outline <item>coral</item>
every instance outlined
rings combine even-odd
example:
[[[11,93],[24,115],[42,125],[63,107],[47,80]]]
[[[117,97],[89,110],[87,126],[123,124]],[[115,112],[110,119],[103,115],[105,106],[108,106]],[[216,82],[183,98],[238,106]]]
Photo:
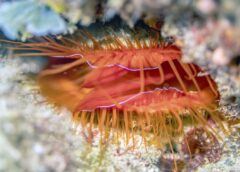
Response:
[[[134,0],[130,1],[126,0],[120,1],[109,0],[106,5],[106,9],[105,14],[107,19],[111,18],[112,17],[117,14],[119,14],[123,20],[124,20],[131,26],[133,26],[136,21],[144,14],[148,16],[158,16],[163,9],[169,7],[173,1],[171,0],[158,1],[156,0],[152,1],[138,0],[140,1]]]
[[[184,155],[185,161],[187,161],[186,165],[187,171],[195,171],[197,168],[205,163],[212,163],[218,161],[221,157],[223,148],[221,146],[217,138],[211,132],[207,132],[202,128],[196,128],[186,133],[186,135],[183,139],[182,147],[182,151]]]
[[[0,5],[0,27],[3,31],[6,36],[11,39],[17,39],[20,35],[24,37],[25,34],[26,38],[28,34],[32,34],[37,36],[41,36],[49,34],[56,34],[63,33],[66,29],[66,23],[59,15],[55,13],[50,9],[34,0],[25,0],[27,1],[5,2]]]

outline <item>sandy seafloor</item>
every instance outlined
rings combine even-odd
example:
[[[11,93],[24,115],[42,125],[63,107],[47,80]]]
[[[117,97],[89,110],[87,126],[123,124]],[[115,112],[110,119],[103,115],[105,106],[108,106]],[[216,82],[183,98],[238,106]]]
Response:
[[[116,149],[110,145],[104,159],[99,165],[99,150],[97,146],[93,146],[92,152],[81,136],[71,127],[72,123],[70,118],[71,114],[65,109],[57,109],[52,105],[48,104],[43,97],[39,94],[37,85],[33,76],[40,70],[41,66],[38,59],[24,59],[2,57],[0,64],[0,156],[0,172],[57,172],[94,171],[159,171],[157,164],[160,152],[151,147],[147,153],[142,148],[137,151],[126,153],[120,156],[116,154]],[[236,172],[240,171],[240,144],[237,136],[232,136],[226,142],[223,155],[217,163],[203,165],[196,171],[207,172],[220,172],[227,171]]]

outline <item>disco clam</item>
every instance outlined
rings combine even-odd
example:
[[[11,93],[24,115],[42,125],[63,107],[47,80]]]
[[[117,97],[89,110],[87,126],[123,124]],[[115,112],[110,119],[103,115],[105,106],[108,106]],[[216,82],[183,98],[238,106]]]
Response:
[[[46,96],[48,100],[58,105],[67,107],[72,112],[73,120],[87,130],[90,134],[94,128],[98,128],[101,136],[101,144],[107,143],[110,139],[117,144],[119,139],[123,139],[125,143],[135,145],[135,135],[140,134],[145,145],[154,145],[162,149],[166,144],[170,145],[171,151],[174,152],[173,148],[172,141],[184,135],[187,127],[201,126],[206,132],[210,132],[218,136],[218,128],[226,132],[226,130],[222,122],[223,115],[217,111],[219,95],[216,84],[211,77],[198,66],[191,63],[183,63],[181,60],[182,54],[180,49],[175,45],[167,43],[163,41],[159,41],[159,35],[150,36],[144,40],[137,37],[131,38],[125,34],[119,35],[113,32],[101,38],[96,38],[86,31],[81,31],[81,36],[77,39],[62,38],[60,39],[54,39],[46,37],[40,42],[26,43],[16,43],[19,45],[13,50],[31,50],[33,53],[21,53],[20,56],[47,56],[49,59],[49,65],[39,75],[38,80],[42,94]]]

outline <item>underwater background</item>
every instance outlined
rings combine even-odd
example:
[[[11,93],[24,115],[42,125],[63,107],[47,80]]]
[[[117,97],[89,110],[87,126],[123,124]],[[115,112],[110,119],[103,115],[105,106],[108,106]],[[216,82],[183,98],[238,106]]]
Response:
[[[236,0],[137,0],[0,0],[0,39],[22,42],[44,36],[67,36],[76,34],[81,29],[86,29],[96,37],[101,36],[106,26],[117,32],[122,30],[126,33],[131,34],[132,30],[143,31],[150,29],[157,29],[168,41],[172,41],[182,49],[183,61],[192,62],[200,66],[209,73],[217,84],[220,95],[219,105],[219,111],[223,112],[231,125],[231,135],[225,136],[222,143],[221,156],[214,162],[196,163],[196,167],[186,168],[186,162],[180,163],[178,171],[236,172],[240,171],[240,56],[240,1]],[[41,70],[46,67],[47,61],[44,57],[17,57],[6,42],[0,40],[0,172],[33,172],[48,172],[103,171],[174,171],[173,163],[170,157],[162,157],[160,151],[154,147],[149,147],[147,152],[144,147],[131,151],[125,151],[123,146],[116,150],[115,145],[109,144],[103,153],[96,142],[91,147],[80,133],[73,125],[70,111],[64,107],[56,107],[40,94],[39,88],[36,77]]]

